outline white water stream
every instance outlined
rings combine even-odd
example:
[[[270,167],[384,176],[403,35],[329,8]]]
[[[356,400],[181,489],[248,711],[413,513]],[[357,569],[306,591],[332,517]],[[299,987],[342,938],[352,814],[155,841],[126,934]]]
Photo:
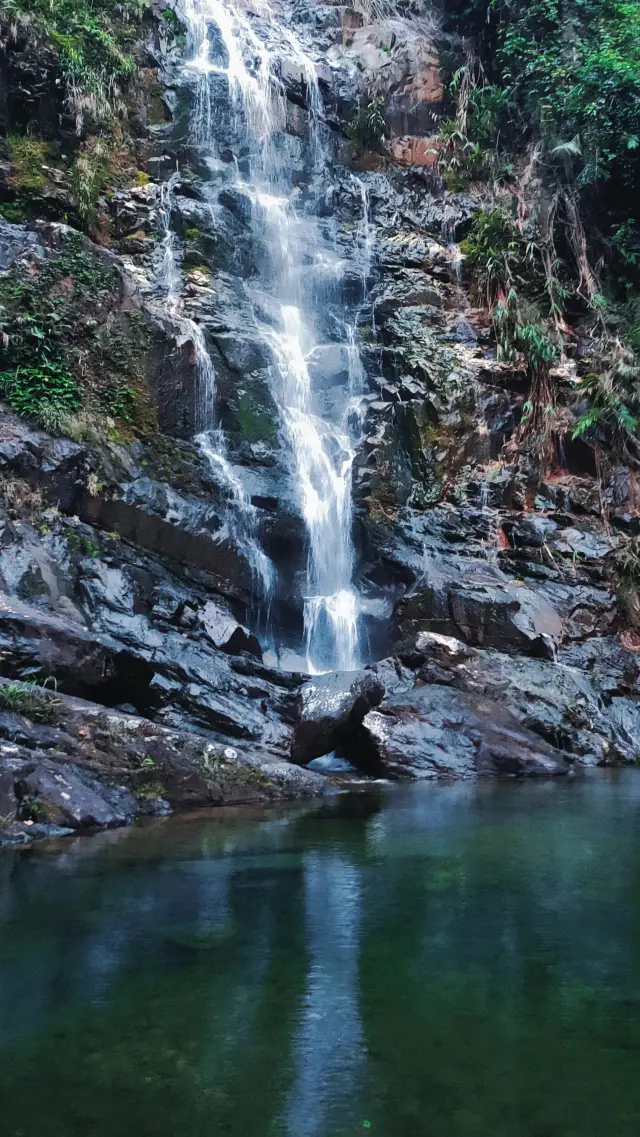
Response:
[[[194,346],[197,374],[196,412],[197,434],[195,440],[229,497],[233,513],[235,538],[251,567],[253,577],[261,595],[268,603],[274,586],[274,567],[260,546],[256,533],[257,527],[256,511],[227,458],[224,434],[216,424],[215,407],[216,378],[213,364],[202,328],[182,312],[181,288],[182,276],[177,257],[177,241],[171,226],[173,194],[180,175],[176,173],[162,185],[158,218],[162,239],[159,248],[156,278],[165,298],[165,309],[182,327]]]
[[[328,288],[339,290],[343,266],[315,212],[294,205],[296,194],[282,141],[287,106],[278,69],[284,59],[299,72],[309,116],[309,167],[321,187],[329,159],[323,147],[322,104],[315,66],[293,31],[281,20],[277,25],[277,48],[270,48],[256,29],[276,26],[276,15],[262,2],[254,10],[258,21],[232,0],[185,0],[184,13],[192,46],[188,66],[197,73],[197,89],[191,126],[194,143],[212,160],[217,155],[216,120],[219,112],[214,99],[213,76],[226,75],[236,138],[241,139],[242,162],[235,162],[235,188],[250,201],[256,235],[266,252],[259,285],[275,304],[275,316],[268,325],[256,312],[254,331],[272,353],[271,387],[308,537],[308,557],[304,598],[304,636],[308,670],[353,669],[359,664],[359,599],[353,585],[351,473],[361,419],[360,408],[364,375],[356,343],[355,321],[343,324],[349,376],[330,414],[323,413],[314,392],[310,363],[317,345],[316,334]],[[215,375],[202,330],[190,321],[201,386],[198,443],[212,465],[221,472],[244,525],[243,536],[264,593],[273,587],[272,566],[256,542],[252,507],[226,456],[224,437],[215,420]],[[364,299],[372,252],[366,190],[358,181],[363,216],[357,241]],[[168,302],[180,286],[169,216],[164,234],[162,272]]]

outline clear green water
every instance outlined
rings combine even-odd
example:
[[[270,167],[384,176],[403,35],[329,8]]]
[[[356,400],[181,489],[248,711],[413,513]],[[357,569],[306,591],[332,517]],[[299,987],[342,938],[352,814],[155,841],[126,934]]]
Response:
[[[0,1134],[6,1137],[345,1137],[367,1131],[382,1137],[633,1137],[640,1132],[640,773],[631,772],[564,784],[415,787],[268,814],[225,814],[80,839],[45,852],[0,853]]]

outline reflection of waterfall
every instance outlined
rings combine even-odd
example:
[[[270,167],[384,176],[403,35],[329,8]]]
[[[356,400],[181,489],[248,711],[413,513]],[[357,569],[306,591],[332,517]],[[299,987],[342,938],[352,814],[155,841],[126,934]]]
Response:
[[[236,189],[250,202],[257,246],[267,250],[260,269],[262,288],[273,300],[269,325],[256,313],[254,331],[271,350],[271,391],[279,411],[308,538],[307,576],[304,591],[304,627],[307,658],[310,670],[349,669],[357,666],[359,600],[352,584],[354,561],[352,540],[351,473],[355,450],[355,433],[360,426],[357,408],[363,377],[355,361],[355,323],[347,330],[350,388],[342,393],[342,405],[327,412],[314,388],[307,362],[317,343],[316,326],[321,324],[330,298],[340,301],[341,272],[333,249],[328,248],[319,220],[312,214],[294,209],[290,166],[282,139],[287,107],[278,74],[279,60],[258,35],[260,19],[251,18],[240,6],[215,0],[186,0],[185,13],[192,45],[191,66],[198,74],[192,134],[197,143],[214,151],[215,118],[210,83],[211,75],[226,75],[232,112],[232,127],[242,160],[236,163]],[[322,103],[314,64],[285,22],[278,25],[278,49],[299,72],[309,114],[310,164],[313,174],[322,174],[329,161],[323,150]],[[359,182],[362,199],[362,250],[363,296],[371,255],[367,194]],[[272,27],[275,18],[266,4],[259,4],[256,14]],[[225,459],[219,434],[213,444],[218,463]],[[215,28],[215,48],[209,37]]]
[[[295,1076],[284,1118],[284,1132],[290,1137],[322,1137],[343,1127],[359,1097],[359,1084],[364,1073],[365,1053],[359,1002],[360,932],[362,901],[359,869],[345,860],[337,853],[324,854],[314,851],[306,854],[304,861],[306,942],[310,958],[307,987],[294,1054]]]

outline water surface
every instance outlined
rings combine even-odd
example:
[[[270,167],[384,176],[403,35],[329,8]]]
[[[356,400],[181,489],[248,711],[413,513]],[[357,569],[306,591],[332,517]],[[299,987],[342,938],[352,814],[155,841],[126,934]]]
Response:
[[[0,853],[0,1115],[2,1137],[346,1137],[367,1131],[385,1137],[637,1137],[640,1126],[640,777],[632,771],[561,784],[418,786],[267,813],[227,813],[78,839],[47,850]]]

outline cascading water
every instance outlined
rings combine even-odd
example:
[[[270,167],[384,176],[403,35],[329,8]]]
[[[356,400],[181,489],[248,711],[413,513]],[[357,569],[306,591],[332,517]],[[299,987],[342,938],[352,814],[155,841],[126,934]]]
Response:
[[[176,251],[177,242],[171,223],[174,194],[180,176],[177,170],[161,187],[158,214],[158,224],[162,235],[156,267],[156,279],[163,295],[166,310],[182,327],[194,346],[197,380],[195,416],[198,432],[194,439],[229,496],[233,507],[235,538],[246,557],[263,599],[268,603],[273,589],[274,573],[273,565],[260,546],[256,534],[256,511],[226,456],[224,435],[215,423],[215,371],[202,328],[182,312],[181,285],[182,279]]]
[[[266,324],[262,307],[254,307],[255,331],[272,354],[271,383],[308,537],[308,557],[304,598],[304,639],[309,670],[352,669],[358,665],[358,626],[359,598],[353,586],[354,558],[352,539],[351,472],[361,420],[359,411],[364,375],[356,345],[357,312],[353,322],[343,323],[349,374],[339,407],[326,414],[315,391],[310,363],[317,347],[317,331],[329,291],[338,296],[341,282],[340,261],[329,242],[315,209],[296,209],[290,171],[280,142],[286,115],[284,92],[278,74],[282,56],[299,71],[309,116],[309,142],[311,177],[321,175],[328,161],[322,146],[321,98],[314,64],[291,29],[281,22],[278,26],[279,49],[271,51],[248,13],[229,0],[186,0],[184,12],[193,49],[189,65],[198,76],[192,128],[193,141],[215,158],[217,144],[211,80],[214,75],[226,76],[237,148],[243,157],[235,162],[235,190],[250,202],[257,243],[265,251],[257,290],[271,300],[272,319]],[[361,266],[364,298],[371,257],[368,205],[365,188],[358,182],[362,205]],[[211,462],[226,462],[222,433],[208,430]],[[273,27],[275,16],[265,3],[255,13]]]

